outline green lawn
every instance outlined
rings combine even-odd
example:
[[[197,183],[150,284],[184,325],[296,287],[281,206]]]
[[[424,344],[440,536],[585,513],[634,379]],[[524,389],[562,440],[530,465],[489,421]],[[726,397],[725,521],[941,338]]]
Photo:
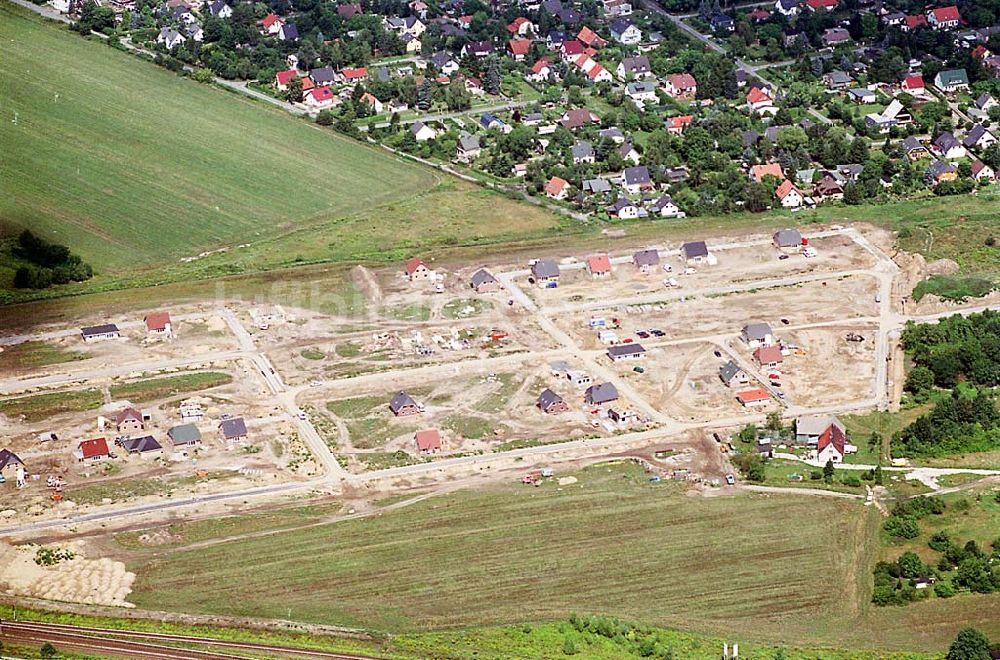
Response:
[[[650,484],[636,467],[601,465],[579,472],[577,485],[530,488],[514,483],[445,495],[373,518],[193,550],[157,549],[131,554],[130,568],[139,574],[131,600],[142,606],[168,610],[273,617],[356,626],[402,634],[420,630],[564,620],[570,612],[599,613],[738,640],[752,648],[752,642],[857,648],[942,649],[962,623],[974,623],[996,636],[1000,625],[987,611],[1000,597],[953,599],[956,610],[928,607],[877,609],[869,608],[870,570],[879,515],[858,502],[811,497],[764,495],[708,498],[688,497],[669,484]]]
[[[407,255],[417,246],[480,240],[500,235],[541,233],[559,224],[553,214],[456,181],[238,95],[191,81],[26,14],[6,3],[0,7],[0,119],[4,160],[0,181],[0,238],[27,226],[46,238],[67,244],[95,266],[99,276],[94,281],[46,292],[51,295],[223,275],[310,262]],[[224,246],[231,250],[186,264],[179,259]],[[6,286],[14,260],[0,257],[0,284]],[[0,302],[19,299],[8,293]]]
[[[199,372],[195,373],[185,374],[142,380],[113,386],[109,389],[112,396],[117,399],[126,399],[132,402],[141,402],[150,401],[167,397],[182,393],[198,391],[230,383],[233,379],[229,374],[217,372]]]

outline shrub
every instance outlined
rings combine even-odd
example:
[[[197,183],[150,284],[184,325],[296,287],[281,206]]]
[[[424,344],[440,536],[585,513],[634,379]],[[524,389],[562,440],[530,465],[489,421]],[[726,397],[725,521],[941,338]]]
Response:
[[[949,581],[941,581],[935,584],[934,589],[935,595],[942,598],[949,598],[954,596],[955,592],[953,587]]]
[[[910,539],[916,538],[919,534],[919,526],[916,517],[911,515],[896,515],[894,514],[887,519],[884,524],[884,529],[889,535],[897,538]]]

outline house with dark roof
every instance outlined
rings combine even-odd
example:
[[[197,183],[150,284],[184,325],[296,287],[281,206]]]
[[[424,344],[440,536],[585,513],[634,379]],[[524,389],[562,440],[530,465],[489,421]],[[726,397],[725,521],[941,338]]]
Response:
[[[952,93],[969,88],[969,81],[967,73],[964,69],[954,69],[950,70],[942,70],[934,77],[934,85],[943,92]]]
[[[966,136],[963,140],[963,145],[968,149],[975,149],[984,150],[988,148],[992,145],[997,142],[996,137],[988,130],[980,124],[975,124],[968,132]]]
[[[685,242],[680,249],[680,256],[690,265],[705,263],[710,260],[710,254],[707,245],[705,241]]]
[[[798,250],[801,248],[803,241],[801,234],[797,229],[791,228],[780,230],[774,233],[772,238],[774,246],[783,250]]]
[[[900,142],[900,150],[909,160],[914,161],[930,157],[930,152],[925,145],[922,144],[919,139],[914,136],[908,136]]]
[[[750,378],[748,374],[731,359],[721,366],[720,365],[719,374],[720,378],[725,385],[730,388],[739,387],[744,387],[750,383]]]
[[[756,322],[744,326],[741,331],[741,339],[751,348],[756,348],[773,345],[775,340],[771,326],[765,322]]]
[[[499,281],[490,273],[484,269],[480,269],[471,276],[470,285],[477,293],[489,293],[499,291],[501,287]]]
[[[947,160],[955,160],[967,157],[967,151],[964,145],[950,132],[944,132],[934,140],[931,146],[932,151],[939,156]]]
[[[557,414],[568,411],[569,407],[563,398],[550,389],[546,388],[538,397],[536,404],[540,411],[546,414]]]
[[[120,338],[120,330],[116,324],[105,324],[96,326],[87,327],[81,328],[81,336],[84,342],[91,342],[114,339]]]
[[[622,181],[623,188],[630,194],[636,194],[653,189],[653,185],[648,168],[644,165],[625,168],[623,172]]]
[[[218,427],[220,436],[227,447],[231,447],[235,445],[244,443],[246,441],[248,434],[245,423],[242,417],[232,417],[220,420]]]
[[[202,436],[200,431],[195,424],[188,423],[172,427],[167,432],[167,437],[175,448],[182,447],[191,447],[200,446],[202,442]]]
[[[956,166],[950,163],[940,160],[935,159],[928,167],[924,177],[928,184],[934,186],[946,181],[955,181],[958,177],[958,170]]]
[[[162,454],[162,446],[151,436],[145,436],[141,437],[124,439],[121,443],[122,448],[129,454],[137,454],[143,457],[150,457]]]
[[[555,261],[547,259],[538,259],[531,265],[530,270],[532,278],[536,283],[544,283],[558,280],[560,276],[560,270]]]
[[[653,249],[639,250],[633,254],[633,263],[637,270],[642,274],[649,274],[655,272],[660,263],[660,257],[658,251]]]
[[[619,78],[624,79],[629,76],[642,77],[652,76],[653,74],[648,58],[641,54],[640,56],[628,57],[623,58],[616,68],[616,72]]]
[[[640,343],[626,343],[610,346],[605,354],[614,362],[618,362],[624,360],[630,360],[641,359],[645,357],[646,351]]]
[[[19,465],[23,467],[24,465],[23,461],[14,453],[8,449],[5,448],[0,451],[0,473],[3,473],[7,467],[14,465],[15,466]]]
[[[584,397],[586,405],[601,405],[617,401],[619,396],[616,388],[612,383],[606,382],[592,385],[586,389]]]
[[[389,403],[389,409],[396,417],[415,415],[422,413],[421,408],[411,396],[404,391],[400,391],[393,396]]]

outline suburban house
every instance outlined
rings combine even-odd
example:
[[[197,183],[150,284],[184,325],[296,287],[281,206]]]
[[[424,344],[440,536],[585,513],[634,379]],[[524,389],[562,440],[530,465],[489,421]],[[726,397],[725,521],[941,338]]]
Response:
[[[968,149],[977,149],[984,150],[988,148],[992,145],[997,142],[996,137],[988,130],[980,124],[975,124],[968,132],[963,141],[963,145]]]
[[[776,197],[784,208],[798,208],[804,203],[804,195],[790,180],[785,179],[774,192]]]
[[[748,386],[751,381],[750,376],[740,367],[734,361],[730,360],[720,367],[719,372],[720,378],[725,385],[730,388]]]
[[[904,78],[900,86],[901,91],[911,94],[913,96],[922,98],[927,96],[927,92],[923,78],[921,75],[912,75]]]
[[[931,185],[936,185],[946,181],[955,181],[958,177],[958,168],[954,165],[941,160],[934,160],[928,167],[925,173],[925,177]]]
[[[420,406],[404,391],[400,391],[392,398],[389,404],[390,411],[397,417],[415,415],[421,413]]]
[[[788,17],[796,16],[799,12],[799,0],[776,0],[775,5],[775,10],[783,16]]]
[[[303,99],[303,103],[311,110],[317,111],[333,107],[337,102],[337,98],[332,89],[327,86],[318,86],[305,92]]]
[[[549,79],[552,69],[550,62],[544,58],[539,58],[532,66],[528,73],[525,74],[525,78],[532,82],[544,82]]]
[[[587,258],[586,263],[586,268],[593,278],[602,278],[607,277],[612,273],[612,268],[609,256],[605,254],[593,255]]]
[[[85,327],[81,329],[81,334],[83,341],[88,342],[116,339],[120,337],[120,331],[116,324],[105,324],[100,326]]]
[[[121,443],[122,448],[129,454],[137,454],[143,457],[150,457],[162,454],[162,446],[151,436],[144,436],[142,437],[125,439]]]
[[[658,99],[656,91],[656,86],[653,82],[647,81],[633,81],[626,84],[625,95],[642,111],[646,102],[656,102]]]
[[[614,362],[633,359],[641,359],[645,357],[646,351],[642,345],[637,343],[631,343],[625,344],[621,344],[610,346],[607,351],[607,356]]]
[[[428,268],[424,262],[418,257],[414,257],[405,262],[405,272],[408,280],[412,282],[432,279],[434,276],[434,271]]]
[[[595,152],[592,145],[588,142],[582,141],[571,146],[571,155],[574,164],[593,164],[595,161]]]
[[[233,417],[221,420],[218,425],[219,432],[224,442],[228,447],[245,442],[248,434],[246,426],[242,417]]]
[[[569,182],[557,176],[553,176],[545,185],[544,189],[545,195],[553,199],[562,200],[568,196]]]
[[[673,135],[679,135],[683,134],[684,128],[693,122],[693,115],[681,115],[679,116],[669,117],[664,120],[664,124],[668,132]]]
[[[143,430],[145,426],[142,414],[134,408],[128,407],[118,413],[115,418],[116,431],[120,434],[126,435]]]
[[[13,452],[5,448],[0,451],[0,475],[11,465],[15,465],[23,467],[24,465],[23,461]]]
[[[660,263],[660,258],[657,250],[648,249],[635,252],[633,256],[633,263],[638,271],[642,274],[649,274],[655,272]]]
[[[827,28],[819,38],[825,47],[832,48],[836,46],[850,41],[850,34],[845,28]]]
[[[623,188],[630,194],[637,194],[641,192],[654,189],[647,166],[626,167],[623,172]]]
[[[478,293],[489,293],[499,291],[501,287],[499,281],[490,273],[484,269],[480,269],[473,274],[470,281],[470,286]]]
[[[172,444],[175,448],[200,446],[202,441],[201,433],[197,426],[189,423],[190,424],[183,424],[173,427],[167,431],[167,435]]]
[[[544,414],[558,414],[569,410],[568,404],[557,394],[550,389],[546,388],[539,396],[536,405]]]
[[[761,113],[774,113],[776,110],[773,97],[767,92],[755,86],[746,94],[746,100],[749,107],[752,112]]]
[[[686,215],[673,201],[670,195],[665,194],[650,206],[650,211],[663,217],[680,218],[684,218]]]
[[[618,399],[618,392],[615,386],[610,382],[591,385],[585,392],[584,398],[586,405],[601,405],[613,402]]]
[[[908,136],[902,140],[900,147],[901,151],[909,160],[914,161],[930,157],[930,151],[914,136]]]
[[[667,76],[663,83],[665,91],[674,98],[685,99],[694,99],[697,92],[697,84],[695,79],[689,72]]]
[[[766,164],[757,164],[752,166],[750,170],[750,177],[758,183],[762,182],[766,176],[772,176],[780,180],[786,178],[780,164],[776,163],[768,163]]]
[[[76,458],[82,462],[95,462],[104,460],[110,458],[110,452],[105,438],[97,438],[80,442],[75,453]]]
[[[837,417],[830,415],[808,415],[799,417],[795,421],[795,439],[797,444],[804,445],[815,445],[818,441],[819,437],[831,426],[838,427],[842,434],[846,429]]]
[[[947,160],[955,160],[967,157],[967,151],[964,145],[950,132],[944,132],[932,143],[931,150],[939,156]]]
[[[762,322],[757,322],[745,325],[741,331],[741,337],[748,346],[753,349],[763,347],[772,346],[775,342],[772,329],[768,323]]]
[[[156,43],[165,46],[168,50],[172,50],[186,41],[186,38],[176,30],[168,27],[163,27],[156,38]]]
[[[165,312],[155,312],[144,317],[144,322],[146,327],[147,333],[170,336],[172,333],[172,325],[169,313]]]
[[[951,6],[936,8],[927,12],[926,16],[928,24],[936,29],[953,29],[960,26],[962,19],[958,7],[952,4]]]
[[[753,356],[762,368],[771,369],[777,369],[783,361],[783,356],[779,346],[762,346],[754,351]]]
[[[510,39],[507,44],[507,49],[508,53],[515,61],[519,62],[523,61],[530,51],[532,43],[530,39]]]
[[[437,453],[442,449],[442,444],[440,434],[437,429],[427,429],[415,432],[414,438],[419,454],[428,454]]]
[[[332,84],[336,81],[336,75],[332,67],[327,66],[310,70],[309,77],[315,85],[320,86]]]
[[[766,389],[760,388],[742,391],[737,394],[737,400],[746,408],[764,406],[768,404],[770,400],[770,396]]]
[[[837,425],[831,424],[821,433],[817,440],[816,449],[817,453],[816,458],[817,462],[825,464],[829,461],[834,463],[838,463],[842,462],[846,451],[846,437],[844,431]]]
[[[557,282],[560,276],[560,270],[555,261],[546,259],[540,259],[534,261],[530,268],[532,279],[537,283],[541,284],[549,282]]]
[[[646,56],[638,56],[634,57],[624,57],[615,70],[619,78],[624,79],[629,76],[640,77],[648,77],[653,75],[649,61]]]
[[[942,70],[934,77],[934,85],[943,92],[952,93],[962,90],[967,90],[969,87],[969,80],[965,69],[954,69],[952,70]]]
[[[693,242],[688,242],[683,244],[680,249],[680,254],[687,264],[691,265],[695,264],[708,263],[711,261],[711,256],[705,241],[697,241]]]
[[[560,122],[563,127],[572,130],[584,127],[591,124],[596,124],[600,122],[600,118],[595,114],[585,108],[579,108],[566,111],[561,117]]]
[[[265,33],[272,36],[276,36],[284,25],[285,21],[276,14],[272,13],[266,16],[261,22],[261,24]]]
[[[973,179],[977,181],[992,181],[996,180],[996,174],[993,168],[983,162],[983,161],[977,159],[972,163],[970,172]]]
[[[631,46],[638,45],[642,40],[642,33],[640,29],[628,19],[622,18],[613,20],[610,26],[611,35],[614,40],[624,45]]]
[[[460,135],[457,145],[456,158],[459,162],[470,163],[480,156],[481,152],[481,145],[478,137],[463,131]]]
[[[796,229],[783,229],[776,232],[773,236],[773,243],[775,247],[784,250],[793,250],[798,251],[801,247],[803,243],[803,239],[800,232]]]
[[[410,131],[414,138],[418,142],[424,142],[437,138],[437,131],[421,121],[418,121],[410,126]]]

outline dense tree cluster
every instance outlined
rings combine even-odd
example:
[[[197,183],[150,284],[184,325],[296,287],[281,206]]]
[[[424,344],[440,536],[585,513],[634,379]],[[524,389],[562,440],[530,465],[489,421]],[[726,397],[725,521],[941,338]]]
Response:
[[[988,311],[967,316],[955,315],[944,319],[934,324],[922,324],[908,323],[902,335],[902,346],[917,367],[911,373],[919,371],[912,381],[908,377],[907,388],[912,392],[919,392],[929,386],[928,370],[933,379],[933,385],[945,388],[954,387],[961,379],[978,386],[993,387],[1000,385],[1000,312]]]
[[[1000,413],[991,395],[981,390],[970,396],[964,395],[956,389],[951,396],[938,401],[930,412],[922,415],[900,432],[894,435],[892,444],[895,454],[925,457],[939,456],[954,453],[985,451],[1000,447]]]
[[[89,279],[94,275],[90,265],[83,262],[79,256],[72,253],[68,247],[50,242],[36,236],[29,230],[24,230],[19,236],[14,251],[15,255],[31,263],[17,269],[14,278],[14,287],[19,288],[43,289],[55,284],[63,284],[73,281],[83,281]]]

